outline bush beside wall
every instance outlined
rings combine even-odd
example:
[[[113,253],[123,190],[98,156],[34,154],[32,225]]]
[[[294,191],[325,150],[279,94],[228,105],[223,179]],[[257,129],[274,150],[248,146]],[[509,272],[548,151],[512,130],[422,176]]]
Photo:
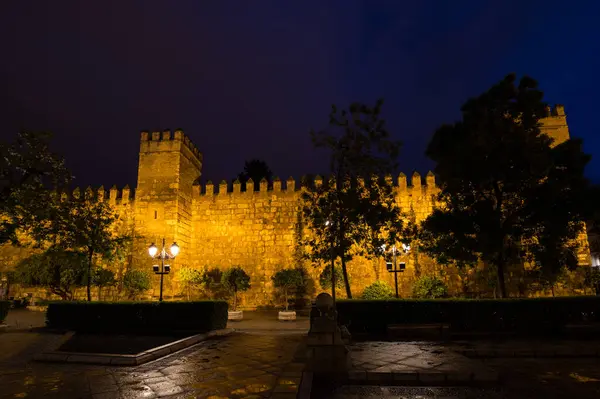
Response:
[[[440,323],[449,324],[451,332],[508,332],[529,335],[551,334],[560,332],[566,324],[590,321],[600,321],[600,297],[562,297],[560,298],[546,298],[487,300],[449,299],[427,300],[389,300],[375,301],[353,300],[341,300],[337,302],[337,307],[339,322],[344,325],[353,333],[366,333],[372,335],[384,335],[389,324],[419,324]]]
[[[7,315],[10,307],[10,301],[0,301],[0,323],[3,323],[6,318]]]
[[[144,302],[62,302],[52,302],[48,305],[47,318],[47,325],[51,328],[79,331],[94,332],[142,332],[148,334],[175,331],[196,331],[200,332],[226,328],[228,305],[225,301],[171,302],[154,303]]]

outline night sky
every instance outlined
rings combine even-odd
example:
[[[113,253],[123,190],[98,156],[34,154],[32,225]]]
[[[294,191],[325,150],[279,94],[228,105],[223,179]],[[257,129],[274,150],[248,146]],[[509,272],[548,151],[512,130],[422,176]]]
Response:
[[[572,135],[585,139],[585,150],[596,157],[588,168],[588,177],[600,182],[600,162],[597,94],[600,90],[600,1],[552,0],[462,1],[458,2],[349,0],[167,1],[60,1],[4,1],[0,13],[0,130],[3,140],[12,138],[19,129],[53,131],[54,147],[64,155],[80,186],[136,186],[139,131],[183,128],[204,155],[203,180],[231,179],[241,171],[245,158],[266,159],[275,174],[283,178],[328,170],[323,157],[312,150],[308,133],[311,127],[325,127],[331,103],[347,106],[352,100],[372,103],[381,96],[386,100],[383,111],[393,136],[404,141],[400,168],[407,173],[417,170],[424,173],[433,166],[422,154],[436,126],[458,119],[460,106],[468,97],[477,95],[509,73],[527,74],[538,80],[548,103],[564,103]]]

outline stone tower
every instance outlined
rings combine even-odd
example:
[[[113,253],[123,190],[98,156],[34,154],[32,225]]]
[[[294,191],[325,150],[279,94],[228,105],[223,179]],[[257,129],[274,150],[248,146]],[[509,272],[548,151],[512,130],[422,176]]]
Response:
[[[179,244],[181,251],[174,264],[175,268],[188,264],[191,249],[192,185],[200,177],[202,168],[202,155],[182,130],[176,130],[172,136],[170,131],[166,130],[162,132],[141,132],[137,187],[135,198],[135,212],[134,267],[150,266],[151,261],[148,257],[146,250],[152,241],[159,245],[164,237],[168,247],[174,240]]]
[[[540,128],[541,132],[546,134],[554,139],[553,145],[557,145],[566,141],[570,138],[568,125],[567,124],[564,106],[557,104],[552,109],[549,105],[546,110],[546,118],[540,119]]]

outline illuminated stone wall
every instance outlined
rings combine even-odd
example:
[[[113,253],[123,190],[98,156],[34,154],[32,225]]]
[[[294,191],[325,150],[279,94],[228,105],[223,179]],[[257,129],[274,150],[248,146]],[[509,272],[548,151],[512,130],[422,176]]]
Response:
[[[159,243],[163,237],[168,245],[175,240],[181,246],[181,254],[172,264],[174,273],[166,278],[165,291],[167,298],[180,293],[176,272],[182,265],[200,269],[217,267],[222,269],[235,265],[242,266],[251,276],[252,289],[242,296],[242,304],[249,307],[273,304],[274,291],[270,277],[279,269],[303,264],[314,279],[318,293],[318,275],[324,265],[314,265],[295,256],[301,249],[297,245],[300,234],[307,234],[300,217],[300,185],[291,178],[284,182],[276,181],[268,191],[266,182],[261,183],[259,191],[242,192],[239,184],[228,184],[224,180],[217,187],[211,183],[201,186],[196,183],[202,172],[202,155],[181,129],[172,134],[168,131],[141,134],[137,188],[134,197],[128,186],[120,191],[113,187],[109,192],[107,198],[121,216],[123,225],[135,230],[135,238],[127,267],[151,269],[152,261],[145,252],[151,242]],[[423,179],[417,172],[408,177],[400,173],[395,182],[397,200],[403,211],[413,215],[419,223],[430,214],[434,205],[434,198],[438,191],[433,174],[429,172]],[[358,258],[348,264],[353,295],[360,295],[364,287],[379,279],[386,281],[393,286],[393,274],[387,272],[383,260],[369,260]],[[439,273],[440,269],[432,260],[415,251],[399,260],[407,263],[407,271],[399,276],[400,291],[403,296],[409,295],[415,274]],[[542,130],[556,139],[556,143],[566,140],[569,135],[563,106],[556,106],[542,122]],[[24,250],[7,246],[0,251],[5,267],[9,267],[25,255]],[[444,277],[453,292],[460,292],[460,273],[446,267]],[[589,265],[586,235],[583,235],[580,262]],[[149,294],[157,294],[158,278],[155,278],[155,290]],[[514,285],[509,274],[508,278],[512,293]],[[99,194],[104,195],[102,187]]]

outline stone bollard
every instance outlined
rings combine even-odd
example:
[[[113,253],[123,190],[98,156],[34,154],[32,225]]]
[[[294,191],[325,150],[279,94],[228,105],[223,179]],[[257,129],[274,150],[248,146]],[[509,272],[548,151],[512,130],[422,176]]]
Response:
[[[316,305],[311,313],[316,313],[311,315],[311,323],[307,341],[308,355],[309,357],[307,367],[311,372],[346,374],[350,366],[350,359],[347,349],[344,344],[341,331],[337,324],[337,313],[333,306],[333,299],[328,293],[322,293],[317,296]]]

